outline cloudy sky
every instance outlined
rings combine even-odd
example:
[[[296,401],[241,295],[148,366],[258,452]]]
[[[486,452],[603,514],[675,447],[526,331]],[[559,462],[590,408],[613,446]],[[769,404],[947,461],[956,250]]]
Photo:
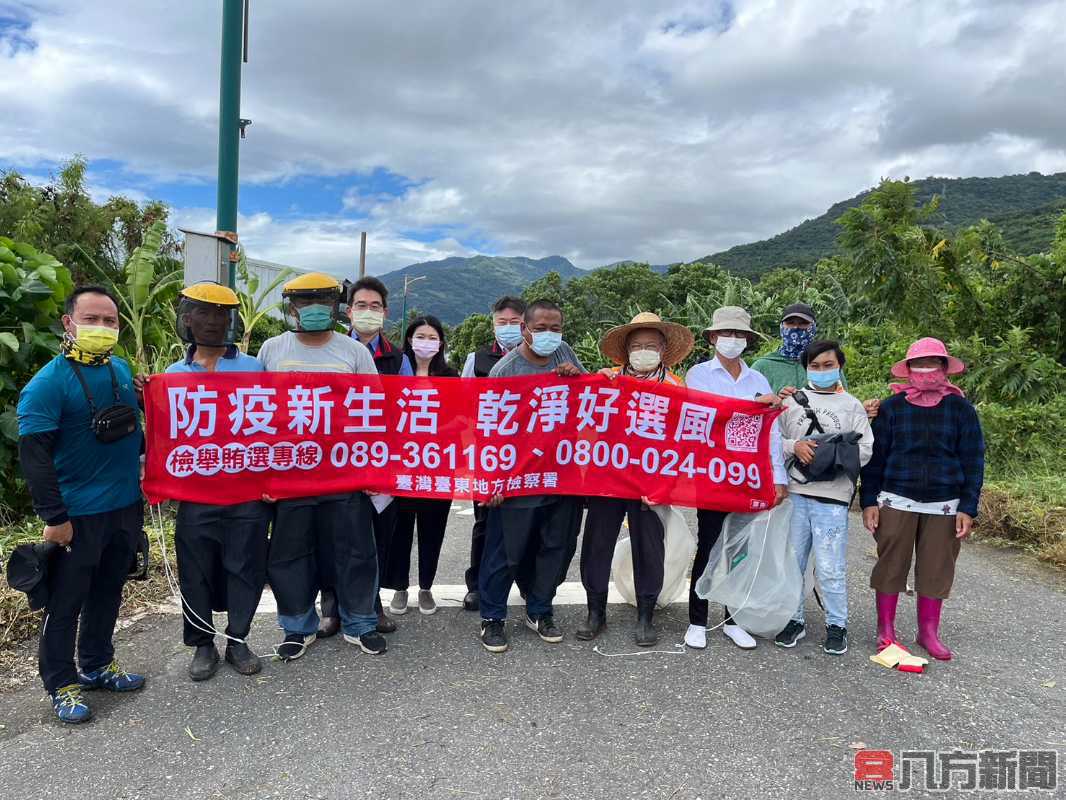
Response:
[[[562,0],[555,2],[432,0],[413,2],[251,0],[250,61],[244,68],[242,114],[254,121],[241,148],[240,236],[253,257],[344,273],[355,267],[360,229],[370,231],[369,268],[379,273],[417,261],[476,253],[539,256],[560,254],[587,268],[627,258],[659,263],[687,260],[780,232],[888,176],[965,176],[1066,170],[1066,4],[1060,0],[920,0],[913,2]],[[0,1],[0,167],[42,178],[76,152],[89,159],[93,192],[162,199],[172,206],[176,225],[213,230],[220,3],[105,0],[15,3]]]

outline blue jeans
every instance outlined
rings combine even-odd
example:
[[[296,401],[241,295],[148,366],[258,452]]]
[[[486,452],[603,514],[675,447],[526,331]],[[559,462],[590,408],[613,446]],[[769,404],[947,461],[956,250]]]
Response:
[[[504,505],[489,510],[484,551],[479,576],[480,609],[482,619],[506,619],[508,595],[518,573],[523,570],[531,574],[522,576],[526,583],[526,603],[528,616],[535,618],[552,614],[556,589],[564,579],[575,550],[582,510],[578,498],[558,496],[538,506]]]
[[[313,603],[308,610],[301,614],[290,615],[278,614],[278,624],[284,631],[286,635],[297,634],[308,636],[317,632],[320,622],[320,617]],[[358,637],[375,630],[377,625],[377,614],[349,614],[343,606],[338,606],[343,632],[349,636]]]
[[[823,502],[794,493],[789,493],[793,508],[791,517],[790,540],[796,555],[801,575],[805,574],[809,557],[813,549],[815,557],[815,572],[825,609],[826,625],[847,626],[846,561],[848,518],[848,506]],[[794,619],[804,623],[804,598],[802,597]]]

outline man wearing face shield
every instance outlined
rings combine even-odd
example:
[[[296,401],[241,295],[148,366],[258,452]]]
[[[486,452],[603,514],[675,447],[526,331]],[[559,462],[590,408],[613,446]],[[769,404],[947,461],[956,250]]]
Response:
[[[525,301],[518,297],[505,296],[498,299],[492,308],[492,316],[494,336],[492,343],[468,354],[461,373],[462,378],[486,377],[498,362],[522,342],[522,322],[526,307]],[[484,541],[488,510],[483,503],[474,502],[475,521],[472,532],[470,563],[465,575],[467,591],[463,601],[463,609],[470,611],[479,611],[479,599],[478,588],[480,565],[484,549]],[[519,576],[518,581],[521,588],[525,589],[524,577]]]
[[[336,592],[336,611],[345,640],[369,654],[385,653],[386,641],[376,630],[377,618],[374,602],[378,592],[377,560],[372,525],[372,505],[366,492],[347,493],[282,500],[276,503],[274,527],[269,549],[267,575],[278,605],[278,621],[286,636],[277,653],[285,660],[299,659],[317,638],[320,619],[313,602],[320,588]],[[286,283],[283,288],[283,312],[291,330],[264,342],[257,356],[267,371],[377,374],[372,357],[365,346],[336,330],[342,289],[335,278],[321,273],[308,273]]]
[[[212,611],[228,611],[225,659],[239,674],[250,675],[260,672],[260,660],[245,643],[266,581],[267,540],[271,511],[265,503],[258,501],[229,505],[180,502],[175,526],[175,544],[184,617],[183,640],[186,646],[195,648],[188,672],[193,681],[209,680],[217,671],[220,660],[214,641]],[[239,351],[234,343],[244,330],[239,314],[239,298],[232,289],[212,282],[201,282],[185,288],[181,293],[176,318],[178,335],[188,346],[184,358],[168,367],[167,373],[262,372],[260,361]]]
[[[67,298],[61,353],[39,370],[21,392],[17,409],[19,432],[19,459],[37,514],[45,523],[43,538],[59,546],[50,557],[47,599],[39,639],[39,671],[59,721],[80,724],[93,716],[81,693],[84,688],[126,692],[142,688],[145,677],[124,671],[115,660],[112,636],[121,602],[122,588],[144,535],[142,500],[139,481],[139,456],[143,442],[130,366],[111,352],[118,342],[120,317],[116,300],[101,286],[81,286]],[[114,432],[97,423],[120,412],[127,424]],[[76,637],[79,667],[74,666]]]

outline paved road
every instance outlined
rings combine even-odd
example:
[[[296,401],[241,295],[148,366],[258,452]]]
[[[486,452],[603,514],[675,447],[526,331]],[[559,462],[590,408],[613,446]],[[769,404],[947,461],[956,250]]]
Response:
[[[1058,749],[1062,782],[1066,769],[1066,586],[1061,577],[1023,556],[978,545],[963,548],[955,599],[946,606],[944,635],[958,657],[918,677],[884,670],[867,662],[873,643],[872,598],[865,584],[872,562],[871,543],[854,518],[848,565],[852,599],[851,652],[841,659],[822,655],[817,634],[789,653],[762,642],[755,652],[741,652],[717,633],[704,652],[675,652],[687,620],[682,604],[660,615],[663,653],[608,658],[570,636],[561,645],[548,646],[518,625],[512,608],[512,652],[490,655],[477,644],[475,615],[447,607],[431,618],[408,613],[383,657],[364,656],[338,638],[316,644],[301,662],[268,662],[258,678],[243,678],[225,668],[205,685],[188,682],[178,616],[158,615],[140,621],[118,635],[122,663],[150,673],[148,689],[133,697],[94,696],[97,719],[77,730],[53,722],[43,693],[36,685],[0,698],[0,785],[9,799],[84,796],[107,798],[580,798],[852,797],[853,742],[884,749]],[[471,518],[454,512],[438,582],[461,584]],[[632,608],[612,605],[601,647],[607,653],[631,653]],[[253,632],[253,645],[265,653],[276,636],[272,618],[263,614]],[[568,633],[579,623],[580,606],[565,606],[556,615]],[[901,601],[900,629],[912,631],[913,601]],[[814,606],[808,620],[822,619]]]

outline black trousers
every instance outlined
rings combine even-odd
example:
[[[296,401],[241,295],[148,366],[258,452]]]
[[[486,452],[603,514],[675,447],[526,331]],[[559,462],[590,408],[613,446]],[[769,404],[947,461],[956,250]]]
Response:
[[[372,519],[372,524],[379,570],[378,581],[379,587],[384,577],[383,573],[387,565],[397,522],[399,498],[395,498],[380,514],[371,505]],[[374,601],[375,609],[379,614],[383,611],[379,593],[375,592]]]
[[[470,562],[465,574],[465,581],[468,591],[474,592],[478,591],[479,575],[485,544],[485,537],[489,508],[481,503],[473,502],[474,522],[471,539]]]
[[[384,588],[405,591],[409,588],[411,551],[417,525],[419,588],[425,590],[431,589],[435,578],[452,502],[448,500],[402,498],[394,500],[393,504],[399,504],[394,529],[381,584]]]
[[[529,565],[528,583],[525,589],[527,610],[533,616],[552,614],[552,603],[557,588],[564,578],[576,548],[576,539],[581,513],[581,498],[559,496],[549,498],[548,502],[535,506],[512,506],[506,503],[490,511],[479,585],[481,613],[483,619],[505,619],[508,592],[517,575]]]
[[[637,595],[658,598],[664,581],[665,532],[658,515],[640,501],[613,498],[591,497],[588,502],[581,556],[581,576],[584,587],[589,594],[607,593],[615,547],[623,519],[628,516],[630,541],[633,557],[634,584]]]
[[[394,499],[380,514],[371,504],[370,509],[378,570],[378,587],[383,585],[384,571],[387,567],[396,521],[398,499]],[[337,600],[332,578],[326,569],[321,586],[321,612],[323,617],[338,617]],[[374,600],[375,613],[384,613],[379,594],[375,591]]]
[[[212,611],[228,611],[227,635],[242,639],[247,637],[265,584],[270,510],[267,504],[257,501],[225,506],[181,502],[178,509],[175,532],[175,543],[180,585],[185,607],[183,642],[190,647],[213,643],[213,635],[200,629],[212,625]]]
[[[352,615],[374,615],[374,599],[377,595],[377,563],[372,524],[372,508],[369,498],[362,491],[354,493],[278,501],[275,508],[275,520],[268,553],[267,576],[277,602],[279,615],[300,615],[310,609],[320,588],[331,588],[336,594],[339,605]]]
[[[70,517],[74,532],[68,549],[60,548],[54,552],[49,565],[49,599],[44,611],[39,640],[39,674],[48,693],[79,680],[74,660],[76,639],[81,672],[90,672],[108,666],[114,657],[113,634],[122,597],[122,589],[143,533],[143,505],[139,500],[133,505],[100,514]]]
[[[696,584],[706,568],[711,550],[720,536],[724,522],[728,514],[724,512],[705,510],[697,510],[697,547],[691,575],[688,606],[689,610],[689,620],[692,625],[706,626],[708,622],[708,601],[698,597],[695,591]],[[725,611],[725,624],[734,624],[727,607]]]

